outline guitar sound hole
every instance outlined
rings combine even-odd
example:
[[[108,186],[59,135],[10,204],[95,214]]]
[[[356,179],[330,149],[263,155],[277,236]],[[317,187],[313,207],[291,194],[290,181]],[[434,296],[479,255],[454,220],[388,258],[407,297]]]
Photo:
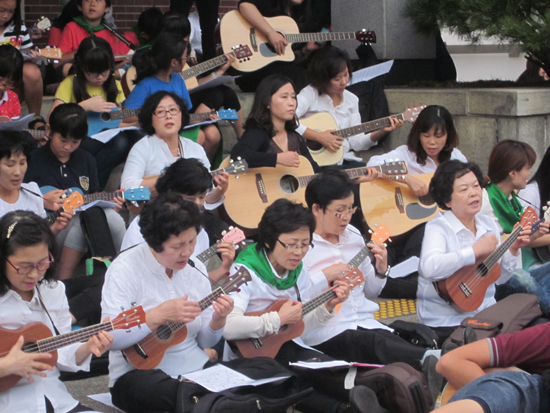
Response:
[[[323,145],[320,143],[316,141],[311,140],[307,140],[306,142],[309,149],[313,151],[317,151],[323,148]]]
[[[164,340],[168,340],[171,336],[171,330],[168,326],[164,325],[162,325],[156,330],[156,334],[159,339]]]
[[[295,177],[291,175],[286,175],[281,178],[281,188],[284,192],[288,193],[292,193],[296,192],[299,187],[299,183],[296,177]]]

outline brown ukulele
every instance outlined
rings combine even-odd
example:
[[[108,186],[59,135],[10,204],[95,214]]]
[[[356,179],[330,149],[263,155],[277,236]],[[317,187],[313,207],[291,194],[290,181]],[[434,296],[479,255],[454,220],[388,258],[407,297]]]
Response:
[[[126,330],[145,323],[145,314],[141,306],[138,306],[122,312],[115,319],[105,322],[59,335],[53,336],[49,327],[42,323],[38,322],[32,322],[18,329],[14,330],[0,328],[0,357],[5,357],[17,341],[22,334],[24,338],[24,344],[21,350],[26,353],[51,353],[52,357],[42,362],[55,366],[57,359],[57,350],[74,343],[85,342],[94,335],[102,331],[110,331],[118,329]],[[0,378],[0,392],[8,390],[15,385],[22,377],[18,375],[13,374]]]
[[[138,369],[146,370],[155,368],[162,360],[167,349],[184,341],[187,336],[187,329],[185,323],[168,322],[161,326],[137,343],[123,350],[125,357]],[[201,312],[206,309],[223,294],[227,294],[238,289],[244,283],[251,281],[250,273],[243,267],[240,267],[236,273],[229,276],[225,282],[206,297],[199,301]]]
[[[488,287],[492,284],[497,281],[501,273],[501,267],[498,262],[505,253],[516,240],[519,236],[524,227],[533,223],[532,232],[536,232],[539,228],[542,221],[535,223],[537,217],[536,211],[531,207],[527,207],[521,218],[520,223],[508,237],[499,246],[494,252],[484,259],[477,259],[475,264],[463,267],[447,278],[433,283],[436,290],[440,297],[447,301],[457,312],[470,312],[479,308],[483,301]]]
[[[292,340],[302,335],[305,327],[303,319],[307,314],[324,304],[337,297],[333,287],[325,291],[304,304],[302,308],[302,317],[298,322],[281,326],[277,333],[268,335],[261,338],[250,338],[239,340],[235,340],[229,343],[233,351],[246,358],[257,357],[266,357],[275,358],[281,347],[286,342]],[[346,274],[343,278],[352,287],[359,285],[365,281],[362,273],[357,269],[353,269]],[[279,300],[271,304],[265,311],[251,312],[245,314],[245,316],[257,317],[270,312],[278,312],[280,309],[288,300]]]

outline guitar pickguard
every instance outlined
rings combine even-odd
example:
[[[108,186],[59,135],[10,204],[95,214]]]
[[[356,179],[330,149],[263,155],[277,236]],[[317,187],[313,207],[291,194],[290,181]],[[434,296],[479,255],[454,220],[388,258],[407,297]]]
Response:
[[[259,48],[260,52],[260,54],[264,57],[269,57],[269,58],[278,56],[278,54],[269,43],[261,43]]]
[[[437,211],[437,205],[432,206],[427,208],[418,203],[412,203],[407,205],[406,206],[406,214],[409,219],[414,220],[420,220],[425,219],[429,217]]]

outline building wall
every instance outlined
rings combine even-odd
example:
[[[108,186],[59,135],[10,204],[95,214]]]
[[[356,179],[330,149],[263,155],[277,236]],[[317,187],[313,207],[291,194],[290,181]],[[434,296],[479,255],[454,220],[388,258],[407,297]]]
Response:
[[[148,8],[155,6],[160,8],[164,11],[168,11],[169,7],[169,0],[112,0],[113,12],[118,31],[122,33],[136,23],[141,12]],[[43,16],[52,19],[61,11],[60,0],[24,0],[25,4],[25,21],[27,25],[32,27],[33,23]],[[239,0],[220,0],[220,5],[219,9],[220,17],[227,12],[236,8]],[[40,45],[41,41],[36,43]]]

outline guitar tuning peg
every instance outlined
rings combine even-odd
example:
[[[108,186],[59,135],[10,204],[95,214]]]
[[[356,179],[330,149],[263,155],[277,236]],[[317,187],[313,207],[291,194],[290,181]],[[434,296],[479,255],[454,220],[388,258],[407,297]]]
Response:
[[[125,311],[125,310],[123,306],[120,307],[121,311]]]
[[[231,226],[230,225],[229,230],[233,230],[234,228],[235,227]]]
[[[127,328],[126,333],[130,333],[131,331],[131,329],[128,329]]]
[[[373,232],[370,228],[368,231],[369,234],[372,234]]]
[[[384,245],[382,246],[387,247],[387,244],[385,243],[382,244]]]
[[[224,232],[223,230],[221,234],[224,235],[228,232],[224,230]]]
[[[389,242],[393,242],[391,238],[388,238],[387,241]]]

